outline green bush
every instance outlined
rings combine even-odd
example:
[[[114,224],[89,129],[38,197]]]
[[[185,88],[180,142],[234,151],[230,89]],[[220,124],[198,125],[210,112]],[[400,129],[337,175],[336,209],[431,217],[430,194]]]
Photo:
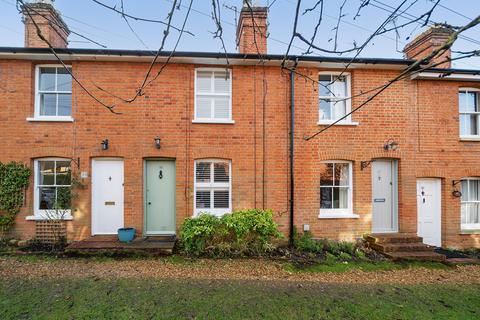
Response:
[[[225,257],[229,256],[258,255],[263,254],[273,249],[272,241],[282,236],[273,220],[273,213],[269,210],[261,210],[253,209],[251,210],[238,211],[218,217],[209,214],[203,213],[196,217],[186,219],[181,227],[180,234],[181,245],[187,254],[198,256],[202,255],[206,256]]]
[[[362,250],[356,243],[344,241],[336,241],[324,239],[314,239],[309,231],[302,234],[295,232],[294,239],[294,243],[295,249],[301,252],[319,254],[317,255],[322,255],[331,260],[333,256],[340,260],[349,260],[353,258],[361,259],[365,259],[365,254]]]

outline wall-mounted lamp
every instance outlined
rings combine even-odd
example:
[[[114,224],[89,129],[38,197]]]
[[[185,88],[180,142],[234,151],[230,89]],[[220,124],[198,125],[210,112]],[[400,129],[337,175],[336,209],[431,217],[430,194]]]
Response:
[[[454,197],[460,198],[462,195],[461,191],[459,191],[456,187],[457,184],[461,183],[461,180],[452,180],[452,185],[453,189],[452,194]]]
[[[158,150],[159,149],[161,148],[161,140],[158,136],[154,138],[155,146]]]
[[[392,139],[390,139],[385,143],[383,147],[385,151],[394,151],[398,149],[399,145],[397,142]]]
[[[105,139],[101,142],[102,150],[108,150],[109,146],[109,140],[107,139]]]

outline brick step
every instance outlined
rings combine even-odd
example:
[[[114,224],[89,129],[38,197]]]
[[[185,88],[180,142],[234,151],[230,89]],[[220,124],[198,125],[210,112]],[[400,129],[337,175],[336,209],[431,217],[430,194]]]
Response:
[[[412,260],[427,261],[444,262],[446,258],[444,255],[436,253],[432,251],[419,251],[415,252],[392,252],[384,253],[385,256],[393,260]]]
[[[375,250],[383,253],[390,252],[406,252],[427,251],[433,251],[433,248],[426,245],[422,243],[410,243],[406,242],[408,243],[370,243],[370,247]]]
[[[369,243],[373,244],[374,243],[422,243],[423,239],[415,234],[407,233],[393,233],[391,234],[371,234],[366,237],[366,239]]]

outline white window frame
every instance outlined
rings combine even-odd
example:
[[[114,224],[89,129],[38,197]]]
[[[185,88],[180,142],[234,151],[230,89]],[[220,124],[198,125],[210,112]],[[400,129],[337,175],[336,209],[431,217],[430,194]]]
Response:
[[[221,159],[198,159],[194,161],[194,193],[193,206],[194,210],[193,215],[195,217],[202,213],[209,213],[216,216],[222,216],[227,213],[232,213],[232,165],[231,160]],[[213,200],[214,202],[213,191],[216,189],[225,189],[228,188],[229,192],[229,208],[219,208],[217,209],[213,208]],[[213,168],[215,163],[228,163],[229,167],[229,183],[221,182],[214,182],[214,172]],[[203,183],[197,182],[196,176],[197,170],[197,162],[207,162],[211,163],[210,178],[210,183]],[[203,189],[211,191],[210,200],[211,209],[199,208],[197,210],[196,203],[196,199],[197,189]]]
[[[458,103],[459,121],[459,132],[460,138],[461,140],[480,141],[480,112],[460,112],[460,104],[459,98],[460,92],[465,92],[467,93],[471,92],[476,93],[477,97],[480,95],[480,89],[477,88],[463,87],[458,89],[458,97],[457,101],[459,101]],[[461,132],[461,121],[460,116],[463,115],[475,115],[473,114],[477,115],[477,129],[479,133],[476,135],[462,135]],[[478,104],[480,101],[477,101]]]
[[[34,160],[34,171],[33,169],[34,177],[34,198],[33,196],[34,201],[33,216],[27,216],[25,220],[52,220],[56,219],[69,220],[73,220],[73,216],[71,214],[71,210],[59,210],[58,218],[48,214],[48,210],[40,210],[39,207],[40,200],[39,193],[39,163],[43,161],[71,161],[71,159],[63,158],[49,157],[51,158],[40,158]],[[53,186],[58,187],[57,184]]]
[[[480,200],[474,201],[465,201],[459,200],[461,201],[460,220],[461,230],[464,231],[480,230],[480,223],[476,224],[463,224],[462,221],[462,206],[465,204],[473,204],[478,203],[480,206]],[[461,179],[462,183],[464,181],[473,181],[471,180],[479,181],[480,179],[479,177],[466,177]],[[462,192],[464,192],[463,189]]]
[[[56,122],[54,121],[61,122],[73,122],[73,116],[50,116],[40,115],[40,68],[64,68],[64,65],[52,64],[41,64],[35,66],[35,90],[34,113],[34,118],[27,118],[27,121],[49,121]],[[72,89],[69,91],[51,91],[50,93],[68,94],[72,95],[72,107],[71,114],[73,114],[73,96]],[[69,65],[65,66],[72,70],[72,66]],[[72,87],[73,85],[73,78],[72,80]]]
[[[229,68],[195,68],[194,91],[194,118],[191,123],[201,123],[224,124],[234,124],[235,122],[232,118],[232,81],[233,83],[232,70]],[[220,97],[229,97],[229,118],[222,119],[210,118],[197,118],[197,96]],[[197,93],[197,73],[200,72],[223,72],[228,71],[230,79],[229,88],[229,94],[219,93]],[[214,112],[212,103],[212,111],[211,113],[213,117]],[[214,82],[214,76],[211,81]],[[212,82],[212,88],[214,88],[214,86]]]
[[[341,208],[335,209],[329,209],[321,208],[321,196],[320,198],[321,190],[321,185],[319,180],[319,204],[320,208],[319,213],[319,218],[327,218],[325,219],[334,218],[358,218],[359,216],[353,213],[353,161],[337,160],[320,161],[324,164],[333,163],[333,164],[344,163],[348,164],[348,172],[349,182],[348,189],[349,189],[347,202],[349,206],[345,209]],[[331,187],[329,186],[323,186],[326,187]]]
[[[323,75],[337,76],[341,75],[346,77],[346,85],[347,89],[346,96],[336,98],[339,100],[345,99],[346,114],[350,113],[352,109],[351,108],[351,74],[347,72],[329,71],[321,71],[318,75],[318,80]],[[318,125],[327,125],[331,124],[337,120],[335,119],[321,119],[320,104],[321,99],[327,99],[336,100],[330,96],[320,96],[320,89],[318,89]],[[340,121],[335,125],[358,125],[358,122],[352,122],[350,114],[346,119]]]

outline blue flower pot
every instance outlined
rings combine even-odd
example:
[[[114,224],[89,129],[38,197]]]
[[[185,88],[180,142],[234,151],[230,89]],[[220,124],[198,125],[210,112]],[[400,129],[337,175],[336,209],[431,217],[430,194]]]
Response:
[[[122,228],[118,229],[118,237],[120,242],[124,242],[127,243],[132,242],[135,237],[136,230],[135,229],[130,227],[131,228]]]

